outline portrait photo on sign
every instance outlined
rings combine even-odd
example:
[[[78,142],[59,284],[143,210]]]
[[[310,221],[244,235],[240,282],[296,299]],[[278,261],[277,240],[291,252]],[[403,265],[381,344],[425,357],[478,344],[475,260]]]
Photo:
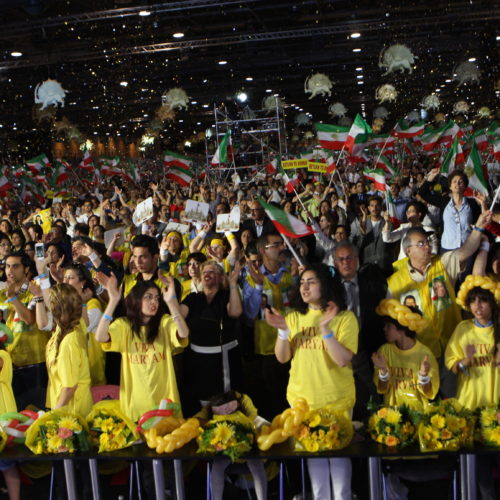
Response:
[[[434,309],[438,312],[442,311],[450,307],[452,303],[452,299],[449,291],[446,284],[445,277],[442,275],[432,279],[432,280],[429,284],[429,290],[431,299]]]
[[[418,290],[414,289],[404,293],[400,297],[400,303],[408,307],[415,308],[418,313],[419,311],[422,315],[422,303],[420,295]]]

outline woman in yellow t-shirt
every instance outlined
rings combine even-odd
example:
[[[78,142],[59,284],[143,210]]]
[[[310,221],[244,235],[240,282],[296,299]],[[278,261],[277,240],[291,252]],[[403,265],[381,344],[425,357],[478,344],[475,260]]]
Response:
[[[68,412],[78,414],[85,418],[93,404],[90,388],[90,377],[89,364],[85,340],[86,336],[81,322],[82,312],[82,299],[75,289],[70,285],[60,282],[50,289],[48,307],[52,315],[56,328],[49,341],[46,348],[46,361],[49,380],[48,384],[46,404],[48,408],[57,409],[64,407]]]
[[[76,263],[72,263],[64,268],[63,282],[73,286],[82,299],[83,311],[82,317],[85,323],[86,329],[86,338],[91,380],[91,386],[102,385],[106,385],[105,368],[105,352],[102,350],[101,345],[95,338],[95,331],[102,315],[102,307],[100,301],[96,298],[95,291],[95,287],[90,273],[82,264]]]
[[[374,382],[379,393],[384,395],[384,406],[407,405],[420,411],[427,402],[435,397],[439,388],[439,370],[437,362],[430,349],[416,339],[416,332],[389,315],[389,308],[382,307],[396,299],[382,299],[376,312],[384,318],[384,332],[388,342],[380,347],[378,352],[372,354],[372,361],[375,367]],[[417,314],[414,310],[398,303],[397,306],[404,315],[411,313]],[[421,325],[426,324],[422,320]]]
[[[290,405],[294,404],[298,397],[305,398],[313,409],[320,408],[332,403],[350,415],[355,402],[355,390],[351,359],[357,350],[359,329],[357,320],[354,314],[346,309],[343,286],[340,282],[332,277],[328,267],[322,264],[315,264],[306,267],[300,276],[299,288],[295,290],[291,305],[294,310],[284,317],[276,310],[266,311],[266,322],[279,330],[275,348],[275,354],[279,362],[286,363],[291,359],[290,377],[287,389],[287,399]],[[307,460],[314,498],[334,499],[351,499],[351,460],[346,458],[314,459]],[[330,485],[330,479],[333,487],[333,495]]]
[[[162,301],[160,289],[153,281],[139,281],[132,289],[125,299],[126,317],[118,318],[110,324],[114,312],[121,298],[115,275],[107,276],[98,272],[98,279],[108,292],[109,301],[96,330],[96,339],[101,342],[103,350],[121,353],[122,359],[120,381],[120,403],[122,411],[130,418],[135,421],[144,413],[158,405],[162,399],[169,398],[176,402],[180,402],[172,358],[172,352],[175,347],[187,347],[188,328],[180,311],[176,295],[173,277],[159,274],[160,278],[165,284]],[[169,306],[170,315],[165,313],[165,303]]]

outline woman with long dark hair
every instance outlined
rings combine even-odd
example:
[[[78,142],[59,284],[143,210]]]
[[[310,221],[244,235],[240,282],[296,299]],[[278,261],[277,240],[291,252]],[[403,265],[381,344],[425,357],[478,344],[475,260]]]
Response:
[[[287,400],[292,406],[298,398],[305,398],[312,409],[318,409],[332,404],[350,416],[355,403],[355,389],[351,359],[357,350],[358,340],[358,323],[354,314],[346,309],[344,290],[340,281],[332,277],[328,267],[322,264],[315,264],[306,267],[300,276],[299,284],[291,301],[292,312],[283,317],[277,310],[266,311],[266,321],[272,326],[278,329],[278,338],[275,345],[275,354],[279,362],[285,363],[291,360],[290,378],[287,389]],[[307,460],[314,498],[329,499],[351,499],[351,461],[345,458],[315,459]]]
[[[120,403],[122,411],[132,419],[137,420],[142,414],[158,405],[162,399],[168,398],[176,402],[180,401],[171,353],[175,347],[187,347],[188,328],[180,312],[174,285],[174,280],[171,276],[159,278],[165,283],[164,295],[153,281],[139,281],[132,289],[125,299],[126,317],[121,317],[113,321],[112,316],[121,298],[121,293],[114,275],[108,276],[98,272],[98,280],[106,288],[110,300],[96,329],[96,339],[101,342],[103,350],[121,353],[122,357],[120,381]],[[166,314],[165,302],[168,306],[170,314]]]
[[[52,287],[49,292],[48,308],[51,313],[56,327],[46,347],[46,361],[49,381],[48,382],[46,406],[52,409],[64,407],[71,413],[75,413],[85,417],[89,412],[93,404],[90,389],[90,372],[86,346],[84,340],[85,334],[81,320],[82,314],[82,301],[80,296],[72,286],[61,282]]]

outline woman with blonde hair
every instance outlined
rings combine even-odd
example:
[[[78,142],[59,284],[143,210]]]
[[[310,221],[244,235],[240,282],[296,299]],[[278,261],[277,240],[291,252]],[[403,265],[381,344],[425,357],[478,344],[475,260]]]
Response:
[[[48,408],[57,409],[64,407],[68,412],[78,414],[85,417],[92,407],[92,398],[90,388],[90,375],[89,364],[85,339],[85,327],[82,321],[82,299],[74,287],[65,283],[59,283],[50,289],[49,293],[48,308],[51,313],[56,327],[46,347],[46,361],[49,380],[48,384],[46,404]]]

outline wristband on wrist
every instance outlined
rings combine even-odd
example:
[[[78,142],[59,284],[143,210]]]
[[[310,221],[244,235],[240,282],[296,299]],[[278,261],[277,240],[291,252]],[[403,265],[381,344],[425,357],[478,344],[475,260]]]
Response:
[[[462,361],[461,360],[458,364],[458,367],[462,372],[465,376],[467,376],[469,375],[467,367],[464,365]]]
[[[40,274],[36,277],[40,280],[44,278],[45,278],[49,277],[47,275],[47,273],[43,273],[41,274]]]
[[[484,234],[485,232],[486,234],[486,230],[483,228],[477,227],[479,226],[474,225],[473,227],[472,225],[472,230],[475,230],[479,232]]]
[[[329,339],[334,337],[334,333],[330,331],[329,333],[322,335],[322,338],[325,340]]]
[[[114,318],[110,315],[105,313],[102,315],[102,319],[103,318],[108,321],[112,321],[113,319]]]
[[[480,246],[480,250],[482,250],[488,252],[489,252],[490,248],[490,242],[488,241],[482,241]]]
[[[168,256],[169,253],[168,250],[160,249],[160,255],[161,257],[165,257]]]
[[[278,329],[278,338],[281,340],[287,340],[289,339],[290,331],[289,329]]]
[[[51,286],[50,281],[48,278],[44,278],[40,280],[40,288],[43,290],[49,289]]]
[[[378,373],[378,377],[380,381],[385,382],[386,382],[389,380],[390,376],[388,369],[387,372],[384,374],[383,375],[380,369],[379,369]]]
[[[82,306],[83,308],[87,308],[87,303],[83,303],[82,301]]]
[[[17,294],[16,296],[9,298],[5,301],[8,303],[10,303],[14,301],[18,298]]]
[[[96,260],[98,259],[98,255],[94,252],[93,252],[88,256],[90,260],[92,263]]]
[[[235,237],[233,233],[228,231],[226,231],[225,234],[226,238],[228,241],[229,242],[234,239],[235,239]]]
[[[40,303],[44,302],[44,300],[43,296],[39,297],[34,297],[34,299],[33,299],[35,303]]]
[[[429,375],[423,375],[419,373],[418,374],[418,384],[421,385],[427,385],[430,381],[431,379]]]
[[[202,232],[201,230],[198,234],[198,238],[199,237],[203,239],[205,239],[207,235],[207,233],[206,232],[202,230]]]

